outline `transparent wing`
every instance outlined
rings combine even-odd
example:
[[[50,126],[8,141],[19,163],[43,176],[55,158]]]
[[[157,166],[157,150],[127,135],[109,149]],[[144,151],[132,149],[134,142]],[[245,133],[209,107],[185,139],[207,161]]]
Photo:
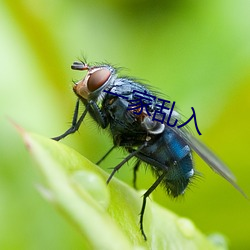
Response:
[[[178,127],[168,127],[171,129],[184,141],[209,165],[214,171],[220,175],[230,183],[244,196],[248,199],[247,195],[245,194],[241,188],[237,185],[235,176],[233,174],[225,164],[209,149],[201,142],[185,130],[177,128]]]

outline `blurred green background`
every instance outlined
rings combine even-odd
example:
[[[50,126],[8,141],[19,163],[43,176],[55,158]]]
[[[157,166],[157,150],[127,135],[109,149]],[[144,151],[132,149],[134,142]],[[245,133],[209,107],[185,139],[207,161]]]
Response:
[[[237,177],[239,185],[250,195],[248,154],[250,137],[249,127],[250,87],[250,0],[172,1],[159,1],[133,0],[79,1],[39,0],[35,2],[27,1],[0,1],[0,10],[0,160],[0,249],[81,249],[82,237],[52,206],[42,199],[34,187],[39,181],[39,176],[20,138],[8,120],[8,116],[26,129],[50,137],[59,135],[69,127],[76,99],[72,91],[72,80],[80,79],[83,75],[70,69],[71,63],[82,55],[86,56],[89,62],[107,61],[118,66],[125,66],[124,74],[144,79],[172,99],[187,118],[191,115],[190,107],[194,107],[202,134],[199,138],[204,142],[228,164]],[[190,218],[206,235],[217,231],[227,236],[230,243],[230,249],[250,249],[250,202],[245,199],[229,184],[213,172],[200,160],[196,159],[197,168],[203,177],[196,179],[184,197],[175,201],[166,196],[161,187],[152,195],[156,201],[182,216]],[[74,148],[94,162],[98,160],[110,147],[112,142],[105,132],[97,129],[92,120],[88,118],[81,127],[80,132],[67,138],[62,142]],[[154,180],[149,170],[142,168],[139,173],[138,187],[146,189]],[[122,151],[117,150],[101,165],[107,169],[118,163],[124,156]],[[117,177],[130,184],[132,183],[132,163],[119,170]]]

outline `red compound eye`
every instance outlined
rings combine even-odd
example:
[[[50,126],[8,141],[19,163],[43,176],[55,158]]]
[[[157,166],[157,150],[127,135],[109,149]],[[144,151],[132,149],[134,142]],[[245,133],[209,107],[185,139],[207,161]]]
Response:
[[[98,89],[99,88],[107,81],[110,76],[111,72],[107,69],[103,68],[103,69],[98,70],[93,73],[90,75],[88,80],[87,85],[89,91],[92,92]]]

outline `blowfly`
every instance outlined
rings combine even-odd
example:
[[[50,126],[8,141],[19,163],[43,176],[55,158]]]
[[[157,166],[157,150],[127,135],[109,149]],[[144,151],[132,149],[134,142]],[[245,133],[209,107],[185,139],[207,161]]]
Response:
[[[96,123],[103,129],[108,129],[113,139],[113,146],[99,162],[105,158],[114,148],[119,147],[125,148],[128,154],[113,170],[107,181],[108,184],[116,172],[127,162],[132,158],[136,158],[136,162],[134,168],[134,185],[136,178],[136,172],[141,164],[144,163],[150,167],[156,177],[156,181],[150,186],[148,190],[144,193],[140,215],[140,229],[145,240],[146,240],[146,235],[143,228],[143,219],[147,198],[155,189],[161,183],[171,197],[176,197],[183,194],[195,173],[192,152],[196,152],[212,169],[228,181],[239,191],[244,195],[242,191],[235,181],[235,177],[222,161],[215,156],[212,152],[182,126],[180,121],[180,114],[172,109],[168,106],[163,107],[163,100],[155,97],[158,94],[150,90],[148,86],[137,81],[132,78],[118,76],[118,70],[109,64],[97,65],[91,66],[84,62],[74,62],[71,68],[74,70],[79,70],[86,71],[86,76],[72,87],[77,99],[71,127],[63,134],[52,139],[58,141],[78,130],[87,113],[89,113]],[[80,101],[85,107],[84,112],[79,115],[79,109]]]

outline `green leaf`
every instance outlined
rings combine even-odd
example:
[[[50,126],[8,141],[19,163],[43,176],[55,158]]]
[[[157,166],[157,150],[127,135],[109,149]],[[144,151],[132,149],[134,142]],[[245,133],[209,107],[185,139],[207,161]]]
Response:
[[[23,131],[19,128],[25,143],[30,153],[36,161],[39,168],[44,177],[46,187],[40,185],[39,190],[47,200],[53,204],[81,233],[84,239],[85,244],[83,249],[109,249],[107,250],[151,249],[226,249],[225,244],[213,244],[207,237],[201,233],[189,219],[182,218],[156,204],[153,200],[148,198],[144,220],[144,227],[148,240],[145,242],[139,229],[139,215],[142,201],[141,197],[143,193],[135,190],[113,177],[109,185],[106,185],[108,174],[85,158],[74,150],[60,143],[44,137]]]

